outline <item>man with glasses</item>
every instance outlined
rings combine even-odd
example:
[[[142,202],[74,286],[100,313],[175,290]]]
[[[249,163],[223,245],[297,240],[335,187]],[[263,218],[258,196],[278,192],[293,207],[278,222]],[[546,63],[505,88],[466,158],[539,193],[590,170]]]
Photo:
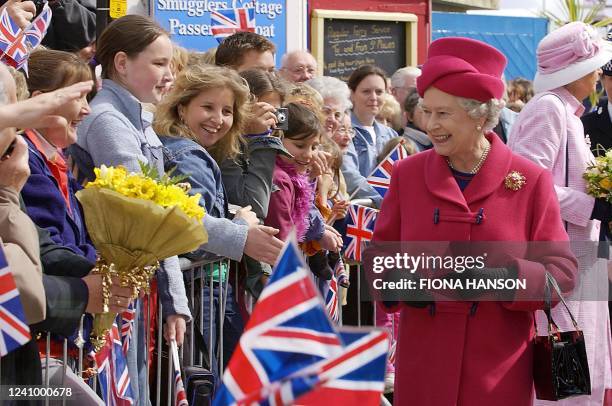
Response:
[[[299,83],[307,81],[315,77],[318,65],[316,60],[308,51],[302,50],[296,50],[283,55],[281,62],[280,75],[287,80],[294,83]]]

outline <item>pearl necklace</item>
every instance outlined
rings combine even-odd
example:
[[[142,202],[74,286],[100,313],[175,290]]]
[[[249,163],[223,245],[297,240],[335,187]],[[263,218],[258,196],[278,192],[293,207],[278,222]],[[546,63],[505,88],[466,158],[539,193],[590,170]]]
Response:
[[[468,172],[466,173],[472,174],[476,174],[482,166],[483,165],[490,150],[490,144],[487,140],[487,145],[484,150],[481,156],[475,166]],[[447,163],[451,169],[458,171],[453,165],[448,157],[446,159]]]

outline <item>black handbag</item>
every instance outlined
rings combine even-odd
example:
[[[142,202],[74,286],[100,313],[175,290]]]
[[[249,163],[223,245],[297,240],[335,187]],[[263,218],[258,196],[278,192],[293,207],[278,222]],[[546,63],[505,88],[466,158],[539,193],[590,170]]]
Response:
[[[545,306],[544,311],[548,321],[548,336],[537,336],[537,326],[534,349],[534,381],[537,399],[555,401],[570,397],[591,394],[591,384],[583,332],[579,328],[571,312],[561,294],[558,284],[552,275],[546,272],[545,297]],[[560,332],[551,314],[551,287],[554,289],[569,314],[575,329],[574,331]]]

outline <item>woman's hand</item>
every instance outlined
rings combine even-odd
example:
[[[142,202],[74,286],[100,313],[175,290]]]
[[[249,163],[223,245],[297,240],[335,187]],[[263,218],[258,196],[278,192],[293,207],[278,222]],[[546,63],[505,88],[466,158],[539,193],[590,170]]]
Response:
[[[34,17],[36,13],[36,7],[33,1],[9,0],[0,8],[0,13],[5,7],[8,14],[11,18],[18,26],[21,29],[25,29],[29,24]]]
[[[237,210],[234,218],[235,220],[240,219],[246,221],[247,225],[251,227],[259,224],[259,220],[256,215],[252,210],[252,206],[248,205]]]
[[[349,204],[349,202],[345,200],[341,200],[343,201],[337,201],[333,204],[332,211],[332,215],[337,219],[342,219],[346,217],[347,212]]]
[[[249,228],[244,250],[244,254],[249,256],[256,260],[274,265],[278,257],[283,246],[283,242],[274,236],[279,232],[279,230],[271,227],[260,225],[256,225]]]
[[[90,274],[81,279],[87,286],[89,294],[88,297],[88,302],[85,311],[92,314],[104,312],[104,306],[103,289],[102,276],[99,274]],[[132,290],[128,287],[121,287],[119,279],[113,278],[111,287],[110,288],[111,297],[109,299],[109,312],[114,313],[121,313],[127,309],[131,301]]]
[[[0,110],[0,127],[35,128],[58,128],[65,127],[69,124],[65,118],[57,114],[58,110],[69,103],[80,99],[91,91],[93,86],[93,81],[85,81],[63,88],[48,93],[44,93],[22,101],[5,105]]]
[[[343,245],[342,237],[334,228],[328,225],[325,225],[325,230],[322,237],[319,241],[319,243],[323,249],[334,252],[339,252]]]
[[[184,340],[184,336],[186,329],[186,322],[184,316],[177,314],[169,315],[166,319],[164,327],[164,337],[168,345],[172,340],[176,340],[178,346],[182,345]]]
[[[309,177],[312,181],[319,176],[327,172],[331,172],[329,169],[327,164],[328,160],[331,156],[330,154],[322,150],[314,151],[309,167]]]
[[[6,152],[4,156],[0,158],[0,186],[9,187],[19,193],[25,184],[30,174],[30,170],[28,162],[28,153],[27,144],[20,135],[16,135],[13,129],[5,129],[2,133],[7,140],[12,138],[13,148],[11,152]]]
[[[275,127],[277,123],[277,119],[275,114],[276,108],[268,103],[262,102],[258,102],[253,105],[251,113],[252,118],[246,123],[245,134],[261,134]]]

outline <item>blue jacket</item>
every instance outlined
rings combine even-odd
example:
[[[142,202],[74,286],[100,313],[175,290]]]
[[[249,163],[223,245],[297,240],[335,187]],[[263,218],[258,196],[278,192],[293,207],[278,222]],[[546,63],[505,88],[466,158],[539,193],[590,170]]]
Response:
[[[372,172],[377,165],[376,158],[388,141],[397,136],[397,134],[394,130],[375,121],[373,125],[376,136],[376,142],[375,144],[368,130],[363,126],[359,122],[354,113],[352,116],[352,123],[355,130],[355,136],[349,146],[347,151],[344,155],[341,169],[346,181],[348,194],[352,196],[357,189],[357,193],[352,198],[364,198],[371,199],[378,208],[383,199],[377,191],[367,183],[366,179]]]
[[[219,225],[214,231],[207,227],[210,236],[217,240],[218,244],[223,245],[230,258],[237,260],[241,259],[246,241],[248,230],[247,224],[242,220],[231,221],[226,218],[228,214],[227,201],[220,169],[217,163],[204,148],[192,140],[184,138],[161,136],[161,140],[164,145],[164,159],[166,171],[176,167],[174,175],[186,175],[191,187],[190,194],[201,193],[200,205],[206,209],[207,217],[216,218]],[[202,256],[205,252],[212,253],[205,244],[196,251],[195,256]]]
[[[75,194],[80,188],[71,173],[67,170],[69,193],[70,209],[68,208],[57,182],[46,163],[44,158],[27,136],[23,138],[28,144],[29,155],[28,159],[31,174],[21,192],[29,216],[36,225],[49,231],[51,239],[58,245],[65,247],[95,263],[96,259],[96,251],[87,233],[85,226],[82,209],[76,198]]]

